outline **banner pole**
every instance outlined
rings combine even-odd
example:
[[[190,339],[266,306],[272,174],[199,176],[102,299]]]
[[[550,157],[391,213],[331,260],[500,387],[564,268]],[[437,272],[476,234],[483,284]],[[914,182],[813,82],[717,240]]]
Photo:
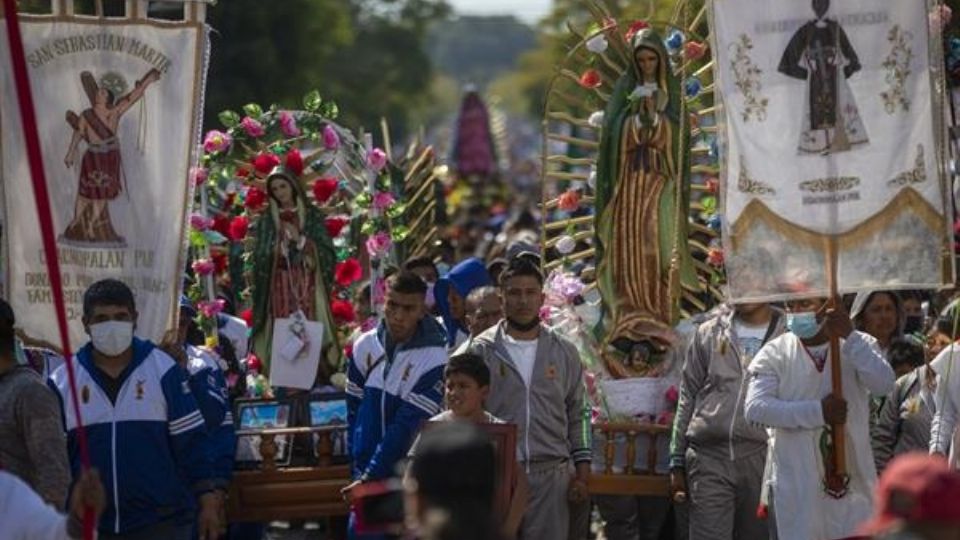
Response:
[[[847,475],[845,457],[845,427],[843,423],[831,424],[833,469],[826,467],[827,473],[826,483],[829,492],[838,498],[842,497],[846,492]],[[838,252],[836,236],[831,235],[828,239],[828,254],[827,265],[830,296],[828,303],[829,308],[836,308],[839,300],[837,271],[838,261]],[[843,399],[842,370],[840,341],[838,336],[830,336],[829,352],[832,380],[832,394]]]
[[[77,424],[77,441],[82,470],[90,469],[90,458],[87,440],[80,409],[73,358],[70,345],[62,279],[57,251],[51,207],[43,163],[42,151],[38,134],[35,107],[33,101],[22,36],[20,30],[16,0],[2,0],[9,49],[24,139],[33,188],[45,259],[66,368],[71,397],[70,405]],[[83,518],[83,540],[92,540],[94,536],[95,520],[93,508],[86,507]]]

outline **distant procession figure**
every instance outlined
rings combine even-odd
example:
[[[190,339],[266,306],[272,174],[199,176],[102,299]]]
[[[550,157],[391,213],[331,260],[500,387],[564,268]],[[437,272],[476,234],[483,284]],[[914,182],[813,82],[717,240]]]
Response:
[[[109,214],[109,202],[117,198],[123,189],[123,175],[118,131],[121,118],[132,106],[142,98],[148,86],[160,79],[160,72],[152,68],[141,80],[137,81],[132,91],[118,98],[126,89],[126,83],[118,73],[107,73],[98,83],[89,71],[82,72],[79,79],[92,106],[78,115],[72,111],[67,111],[66,120],[74,132],[64,162],[68,169],[72,169],[77,161],[79,144],[82,139],[87,146],[80,160],[79,182],[73,218],[59,239],[72,243],[117,246],[125,246],[125,240],[115,229]]]

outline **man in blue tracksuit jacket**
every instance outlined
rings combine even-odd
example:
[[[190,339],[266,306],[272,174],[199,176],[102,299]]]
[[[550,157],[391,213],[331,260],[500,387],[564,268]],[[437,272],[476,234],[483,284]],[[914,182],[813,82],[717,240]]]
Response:
[[[137,316],[132,291],[118,280],[102,280],[90,286],[83,299],[83,324],[92,341],[78,351],[75,358],[76,384],[81,415],[86,430],[92,464],[100,473],[107,492],[108,505],[98,525],[101,539],[150,540],[191,540],[196,530],[201,540],[214,540],[222,529],[220,521],[220,500],[214,491],[224,487],[214,474],[206,440],[204,420],[190,387],[187,372],[169,356],[150,342],[132,337]],[[50,384],[61,399],[68,436],[68,448],[74,479],[80,474],[80,456],[77,435],[77,423],[65,365],[52,374]],[[201,510],[197,519],[197,500]]]
[[[227,385],[224,374],[222,360],[215,351],[188,343],[188,337],[197,330],[196,324],[193,320],[197,313],[189,299],[181,297],[177,342],[174,347],[165,348],[189,374],[189,384],[205,422],[208,437],[207,444],[212,461],[214,477],[226,487],[232,477],[236,448],[235,429]]]
[[[446,334],[438,322],[427,314],[425,304],[426,284],[414,274],[402,272],[388,279],[384,320],[378,327],[359,336],[355,341],[349,361],[347,390],[350,456],[354,481],[343,490],[348,499],[353,489],[362,483],[386,479],[395,475],[395,467],[408,451],[421,424],[440,411],[443,393],[442,372],[447,360]],[[355,538],[355,519],[352,513],[350,531]]]

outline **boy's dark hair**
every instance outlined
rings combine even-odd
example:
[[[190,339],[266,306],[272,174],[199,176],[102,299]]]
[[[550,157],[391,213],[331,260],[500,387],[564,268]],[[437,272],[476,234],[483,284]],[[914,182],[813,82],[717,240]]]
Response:
[[[390,276],[387,280],[388,289],[392,292],[402,294],[411,294],[426,295],[427,289],[426,283],[417,275],[405,270],[399,272]]]
[[[525,276],[535,277],[542,287],[544,283],[544,277],[538,266],[528,257],[521,255],[511,259],[508,263],[507,267],[501,274],[499,283],[502,288],[509,279],[516,277]]]
[[[435,264],[431,258],[424,256],[420,256],[418,257],[413,257],[409,259],[404,263],[403,268],[404,271],[411,271],[417,268],[431,268],[435,273],[439,273]]]
[[[924,352],[922,347],[909,339],[897,338],[892,341],[888,350],[888,362],[894,370],[900,365],[907,364],[914,368],[918,367],[924,363]]]
[[[83,317],[90,317],[95,307],[107,305],[112,306],[121,306],[128,307],[132,313],[136,311],[134,296],[131,290],[127,285],[120,281],[115,279],[105,279],[93,283],[85,292],[83,298]]]
[[[444,371],[444,378],[448,377],[453,374],[460,374],[465,375],[473,379],[480,387],[489,386],[491,377],[489,369],[481,356],[471,353],[463,353],[451,356],[446,365]]]

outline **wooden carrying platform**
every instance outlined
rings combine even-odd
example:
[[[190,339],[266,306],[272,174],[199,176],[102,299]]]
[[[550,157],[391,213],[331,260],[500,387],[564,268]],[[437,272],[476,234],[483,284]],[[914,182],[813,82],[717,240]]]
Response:
[[[257,435],[261,437],[260,450],[263,460],[259,470],[235,471],[230,488],[227,509],[228,521],[233,522],[264,522],[276,520],[293,520],[347,515],[348,508],[339,491],[350,482],[350,470],[348,465],[333,465],[331,432],[340,428],[320,427],[306,428],[284,428],[250,431],[239,431],[237,435]],[[634,465],[637,455],[637,441],[644,436],[649,442],[646,458],[646,471],[655,471],[658,460],[656,438],[669,434],[670,427],[650,424],[621,424],[595,424],[594,432],[604,433],[606,442],[604,448],[605,470],[591,476],[590,493],[596,495],[669,496],[669,480],[667,476],[636,471]],[[276,460],[277,448],[275,439],[278,435],[319,434],[317,446],[318,467],[277,468]],[[626,437],[626,469],[622,472],[614,472],[613,465],[616,447],[615,440],[620,434]]]
[[[243,431],[238,431],[238,436],[256,435],[261,437],[260,452],[263,458],[260,469],[248,471],[235,471],[230,487],[227,505],[227,517],[229,522],[266,522],[276,520],[293,520],[344,515],[348,514],[348,507],[340,492],[350,481],[350,470],[348,465],[333,465],[333,447],[331,435],[333,431],[344,430],[345,427],[306,427]],[[317,445],[318,467],[305,467],[278,468],[276,463],[277,447],[275,439],[278,435],[318,434],[319,438]]]

